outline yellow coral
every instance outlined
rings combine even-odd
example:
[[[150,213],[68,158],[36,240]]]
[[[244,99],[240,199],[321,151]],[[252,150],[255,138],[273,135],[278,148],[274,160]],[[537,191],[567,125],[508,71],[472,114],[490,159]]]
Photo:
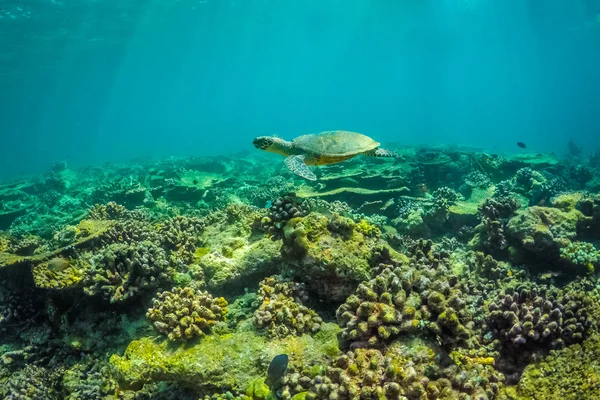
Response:
[[[359,232],[366,236],[373,237],[377,237],[381,236],[381,232],[379,228],[376,226],[369,223],[364,219],[363,218],[360,222],[355,225],[355,229]]]

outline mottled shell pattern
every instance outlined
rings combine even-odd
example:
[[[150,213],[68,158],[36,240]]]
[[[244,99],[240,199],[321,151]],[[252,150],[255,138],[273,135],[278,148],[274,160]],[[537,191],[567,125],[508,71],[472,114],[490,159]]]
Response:
[[[343,157],[356,155],[378,148],[381,144],[367,136],[358,133],[340,130],[335,131],[328,131],[315,134],[309,134],[300,136],[294,139],[293,143],[296,148],[304,151],[309,154],[313,154],[328,157]]]

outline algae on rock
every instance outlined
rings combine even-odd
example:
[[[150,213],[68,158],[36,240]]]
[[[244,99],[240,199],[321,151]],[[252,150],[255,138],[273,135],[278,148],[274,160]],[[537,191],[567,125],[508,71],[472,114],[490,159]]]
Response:
[[[135,388],[149,382],[170,381],[198,389],[209,389],[217,387],[223,390],[245,391],[247,383],[265,376],[268,365],[275,355],[285,353],[290,355],[290,365],[299,368],[327,364],[330,357],[338,355],[337,341],[338,327],[334,324],[324,324],[321,331],[314,335],[291,336],[280,339],[268,339],[251,331],[237,331],[230,334],[206,336],[194,344],[173,349],[167,340],[158,341],[154,338],[148,337],[131,342],[123,356],[113,355],[110,360],[122,386]]]

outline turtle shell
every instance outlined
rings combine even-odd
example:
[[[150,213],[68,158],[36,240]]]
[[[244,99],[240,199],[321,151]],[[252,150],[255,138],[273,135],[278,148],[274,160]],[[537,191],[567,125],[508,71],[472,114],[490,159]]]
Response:
[[[322,156],[350,156],[360,154],[374,149],[380,146],[380,143],[363,134],[352,132],[339,130],[337,131],[328,131],[315,134],[309,134],[300,136],[294,139],[293,143],[295,147],[306,152]]]

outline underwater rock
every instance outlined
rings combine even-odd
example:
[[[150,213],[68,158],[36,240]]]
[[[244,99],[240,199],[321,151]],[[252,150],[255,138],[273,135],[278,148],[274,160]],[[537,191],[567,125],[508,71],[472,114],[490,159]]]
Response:
[[[319,297],[333,302],[342,301],[353,292],[356,287],[361,281],[369,279],[371,275],[371,263],[374,249],[390,246],[382,240],[380,230],[363,221],[358,224],[348,218],[335,215],[329,218],[321,214],[313,212],[307,216],[290,220],[284,228],[283,246],[280,251],[285,262],[283,269],[302,282],[306,283],[308,288],[319,295]],[[390,252],[395,258],[402,259],[400,255],[390,248]]]
[[[264,378],[269,364],[275,355],[283,353],[290,355],[290,367],[301,368],[327,364],[329,355],[338,355],[336,336],[339,330],[335,324],[325,324],[321,332],[313,337],[307,335],[268,339],[251,331],[238,331],[231,334],[206,336],[200,341],[191,346],[183,346],[173,349],[167,340],[157,341],[151,338],[141,338],[130,343],[123,356],[113,355],[110,359],[122,387],[141,387],[144,383],[169,381],[200,389],[213,389],[217,387],[223,391],[229,390],[243,392],[248,384],[254,380]]]
[[[514,260],[522,260],[531,264],[541,264],[540,267],[549,270],[561,270],[562,264],[556,262],[560,259],[560,249],[568,247],[571,241],[576,239],[578,222],[583,218],[583,214],[575,209],[566,211],[558,208],[533,206],[517,211],[516,215],[510,219],[506,227],[507,235],[514,248],[512,257],[521,257]]]
[[[153,306],[147,311],[146,316],[154,328],[159,332],[167,335],[170,341],[185,341],[197,336],[201,337],[210,332],[210,328],[223,319],[227,311],[227,301],[223,298],[214,298],[208,293],[187,287],[185,288],[175,288],[170,291],[158,293],[153,301]]]

